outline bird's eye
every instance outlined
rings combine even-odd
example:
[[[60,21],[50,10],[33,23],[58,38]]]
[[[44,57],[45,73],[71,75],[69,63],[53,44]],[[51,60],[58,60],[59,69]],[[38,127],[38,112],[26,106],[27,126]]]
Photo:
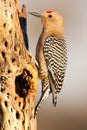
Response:
[[[49,18],[52,18],[52,15],[48,15]]]

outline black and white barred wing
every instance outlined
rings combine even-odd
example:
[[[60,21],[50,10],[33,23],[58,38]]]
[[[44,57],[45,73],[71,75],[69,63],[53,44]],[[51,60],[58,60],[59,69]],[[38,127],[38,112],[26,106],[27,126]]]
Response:
[[[56,100],[57,96],[57,92],[61,92],[60,91],[62,87],[65,74],[67,59],[67,54],[66,43],[64,39],[61,39],[56,36],[49,36],[45,39],[44,46],[44,53],[43,51],[45,59],[48,70],[48,76],[50,84],[51,89],[53,96],[53,103],[55,107],[57,100],[57,98]]]

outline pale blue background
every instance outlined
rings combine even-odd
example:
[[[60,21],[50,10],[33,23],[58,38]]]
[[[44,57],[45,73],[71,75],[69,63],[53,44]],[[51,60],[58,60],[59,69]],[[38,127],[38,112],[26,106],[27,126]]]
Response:
[[[61,92],[58,97],[58,103],[56,108],[54,109],[52,105],[51,95],[45,102],[44,102],[39,111],[38,116],[38,130],[87,130],[87,0],[19,0],[20,4],[19,2],[20,8],[23,3],[25,3],[27,7],[27,12],[30,11],[35,11],[41,13],[47,10],[51,9],[56,10],[60,12],[64,18],[65,24],[65,29],[64,34],[65,32],[65,38],[67,42],[68,50],[68,63],[66,75],[62,91]],[[42,29],[42,26],[39,18],[34,17],[27,14],[28,26],[28,34],[30,46],[30,52],[34,57],[35,53],[35,49],[38,38]],[[37,95],[37,99],[40,93],[40,89]],[[41,86],[39,82],[39,84],[39,89]]]

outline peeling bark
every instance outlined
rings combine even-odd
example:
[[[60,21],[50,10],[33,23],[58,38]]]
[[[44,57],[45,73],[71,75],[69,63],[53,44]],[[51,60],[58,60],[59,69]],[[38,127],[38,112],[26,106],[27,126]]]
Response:
[[[22,32],[20,26],[18,14],[18,5],[17,0],[0,0],[0,130],[36,130],[37,128],[36,123],[36,119],[34,119],[34,107],[36,96],[37,86],[38,76],[37,69],[31,55],[29,53],[26,49],[25,46]]]

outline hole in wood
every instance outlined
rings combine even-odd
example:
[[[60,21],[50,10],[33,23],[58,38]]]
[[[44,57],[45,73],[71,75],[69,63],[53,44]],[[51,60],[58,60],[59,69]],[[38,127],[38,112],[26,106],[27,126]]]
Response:
[[[2,52],[2,57],[5,58],[5,52]]]
[[[7,101],[4,101],[5,107],[8,107],[8,105]]]
[[[11,72],[10,68],[8,71],[8,74],[12,73]]]
[[[6,41],[4,43],[6,48],[7,46],[8,48],[8,42]]]
[[[8,118],[8,123],[10,126],[10,120]]]
[[[13,108],[11,108],[11,112],[13,112]]]
[[[23,119],[22,123],[24,126],[25,121]]]
[[[18,111],[16,113],[16,119],[19,119],[20,117],[20,115]]]
[[[21,106],[21,102],[18,103],[19,107]]]
[[[5,10],[5,14],[7,17],[7,10]]]
[[[18,51],[19,50],[19,46],[17,45],[15,45],[14,48],[15,51]]]
[[[17,100],[17,97],[15,95],[14,100]]]
[[[9,98],[10,94],[8,92],[7,94],[7,98]]]
[[[20,47],[18,42],[14,47],[14,51],[20,55]],[[17,41],[16,40],[16,42],[17,42]]]
[[[28,70],[24,69],[22,74],[16,77],[15,82],[15,90],[17,94],[21,97],[25,98],[27,95],[30,88],[30,85],[29,78],[32,78],[32,76]]]
[[[3,25],[4,29],[6,27],[6,23],[4,23]]]
[[[13,63],[17,60],[15,58],[12,58],[12,63]]]
[[[17,35],[15,31],[15,38],[17,38]]]
[[[21,55],[21,49],[19,52],[19,55]]]
[[[5,88],[1,88],[0,91],[3,93],[5,90]]]
[[[6,79],[8,79],[4,76],[1,76],[0,79],[0,83],[2,84],[6,84]],[[5,91],[5,90],[4,86],[2,89]]]
[[[9,32],[9,34],[12,34],[12,29],[10,29]]]
[[[4,0],[4,4],[6,4],[6,0]]]
[[[11,19],[13,19],[13,14],[11,14]]]

